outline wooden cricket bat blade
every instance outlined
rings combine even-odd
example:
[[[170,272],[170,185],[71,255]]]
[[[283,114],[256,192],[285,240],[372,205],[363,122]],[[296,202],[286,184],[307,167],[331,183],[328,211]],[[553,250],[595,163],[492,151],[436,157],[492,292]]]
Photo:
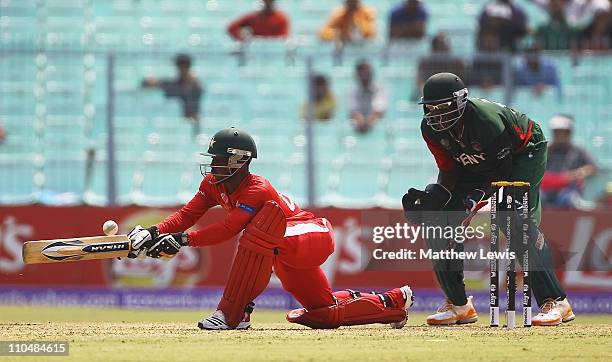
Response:
[[[63,239],[57,239],[30,241],[25,242],[22,249],[22,257],[25,264],[32,264],[86,260],[105,259],[119,257],[126,257],[130,249],[130,241],[126,235],[114,235],[110,236],[98,236]]]

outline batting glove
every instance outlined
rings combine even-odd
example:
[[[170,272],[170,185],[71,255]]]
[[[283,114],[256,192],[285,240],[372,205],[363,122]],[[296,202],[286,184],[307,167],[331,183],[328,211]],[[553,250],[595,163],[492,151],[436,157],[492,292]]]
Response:
[[[151,242],[159,236],[159,232],[156,226],[153,226],[146,229],[142,228],[142,226],[138,225],[129,232],[127,236],[131,242],[131,249],[128,254],[128,258],[136,258],[151,245]]]
[[[188,245],[188,239],[187,234],[183,233],[174,233],[170,234],[163,234],[156,238],[151,244],[151,245],[146,252],[146,255],[153,258],[158,258],[162,257],[171,258],[175,256],[179,251],[181,247]]]

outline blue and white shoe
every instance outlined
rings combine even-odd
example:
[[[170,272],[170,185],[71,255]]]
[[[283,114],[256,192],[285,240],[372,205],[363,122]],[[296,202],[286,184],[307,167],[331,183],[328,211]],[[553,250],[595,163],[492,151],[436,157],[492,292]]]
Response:
[[[229,330],[230,328],[226,323],[225,316],[221,310],[217,310],[209,317],[202,320],[198,323],[198,327],[203,330]],[[245,330],[250,328],[250,314],[245,312],[245,316],[235,329],[238,330]]]

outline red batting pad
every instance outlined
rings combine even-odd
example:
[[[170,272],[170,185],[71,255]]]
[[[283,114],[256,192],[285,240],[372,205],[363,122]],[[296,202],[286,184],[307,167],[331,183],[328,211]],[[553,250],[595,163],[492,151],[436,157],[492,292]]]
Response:
[[[225,315],[226,322],[231,328],[235,328],[244,316],[246,305],[252,301],[264,290],[268,283],[271,275],[275,249],[283,240],[286,226],[285,217],[280,207],[272,201],[268,201],[248,225],[243,235],[240,239],[238,248],[223,295],[218,307]]]
[[[337,328],[340,326],[359,325],[375,323],[388,323],[399,322],[406,318],[406,313],[404,309],[400,307],[385,307],[378,295],[367,293],[362,293],[359,297],[354,297],[349,291],[340,291],[333,294],[336,298],[338,303],[331,306],[308,310],[304,308],[297,309],[290,311],[287,315],[287,321],[300,324],[317,329],[324,329]]]

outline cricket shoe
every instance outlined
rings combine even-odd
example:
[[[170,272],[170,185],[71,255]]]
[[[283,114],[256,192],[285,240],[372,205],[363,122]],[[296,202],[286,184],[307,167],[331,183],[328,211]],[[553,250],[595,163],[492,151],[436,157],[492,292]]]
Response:
[[[465,324],[477,322],[478,316],[472,302],[472,296],[467,297],[467,304],[463,306],[457,306],[447,299],[445,303],[441,305],[435,313],[427,317],[427,324],[432,325],[442,325]]]
[[[414,301],[414,297],[411,288],[407,285],[406,285],[398,289],[401,291],[405,303],[404,305],[404,309],[406,313],[406,318],[402,321],[390,323],[391,328],[399,329],[403,328],[407,322],[408,318],[409,308],[413,305]]]
[[[539,314],[532,319],[532,326],[556,326],[562,323],[569,322],[575,319],[575,317],[570,304],[566,298],[562,300],[546,299],[540,309]]]
[[[198,323],[198,327],[203,330],[227,330],[231,329],[227,324],[223,312],[220,310],[216,310],[211,316],[202,320]],[[245,330],[250,328],[250,315],[253,311],[254,303],[250,303],[246,308],[245,315],[243,319],[238,325],[235,329],[238,330]]]

